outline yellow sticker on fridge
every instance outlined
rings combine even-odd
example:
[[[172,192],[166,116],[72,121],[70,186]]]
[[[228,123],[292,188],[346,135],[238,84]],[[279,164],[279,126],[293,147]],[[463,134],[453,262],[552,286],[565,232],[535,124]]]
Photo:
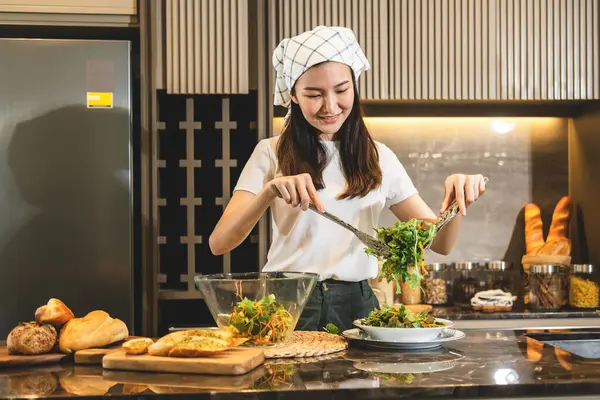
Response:
[[[87,92],[87,108],[113,108],[113,92]]]

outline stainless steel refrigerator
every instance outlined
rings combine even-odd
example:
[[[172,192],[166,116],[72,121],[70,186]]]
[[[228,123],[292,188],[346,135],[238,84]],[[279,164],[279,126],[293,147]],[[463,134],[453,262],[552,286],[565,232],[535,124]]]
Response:
[[[4,339],[17,322],[33,320],[35,310],[53,297],[61,299],[80,317],[93,310],[100,309],[124,321],[132,330],[133,316],[132,206],[132,133],[130,55],[130,43],[126,41],[0,39],[0,340]]]

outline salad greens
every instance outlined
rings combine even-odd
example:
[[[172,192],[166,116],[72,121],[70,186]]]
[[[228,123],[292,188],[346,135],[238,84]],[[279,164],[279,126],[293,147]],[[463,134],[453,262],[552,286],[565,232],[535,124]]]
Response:
[[[331,323],[328,323],[325,327],[325,331],[326,331],[331,334],[338,334],[340,333],[340,329],[335,325]]]
[[[277,302],[274,295],[271,294],[257,301],[252,301],[246,298],[237,303],[232,312],[230,320],[230,326],[235,329],[236,333],[242,337],[249,338],[252,343],[259,344],[267,344],[276,343],[282,340],[286,335],[292,323],[293,318],[283,305]]]
[[[387,228],[377,228],[376,230],[378,239],[383,243],[389,246],[391,250],[391,255],[383,260],[375,250],[368,248],[364,249],[367,254],[375,256],[383,262],[380,276],[378,277],[379,281],[386,279],[387,283],[394,281],[396,285],[396,294],[401,292],[400,283],[409,282],[412,288],[417,288],[422,277],[427,274],[424,264],[424,249],[432,242],[436,235],[436,229],[434,224],[412,218],[408,222],[397,221],[395,225]]]
[[[410,311],[403,306],[397,308],[388,306],[385,306],[380,309],[374,309],[368,316],[361,320],[362,324],[367,326],[397,328],[428,328],[445,326],[444,323],[436,321],[436,319],[426,311],[415,313]]]

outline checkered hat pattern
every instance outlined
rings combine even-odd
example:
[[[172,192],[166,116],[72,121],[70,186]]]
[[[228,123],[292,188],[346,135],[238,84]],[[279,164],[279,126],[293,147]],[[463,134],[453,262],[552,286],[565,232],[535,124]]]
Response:
[[[354,35],[353,30],[343,27],[334,27],[318,26],[312,30],[290,38],[283,39],[273,53],[272,62],[276,72],[276,79],[274,97],[274,105],[280,105],[290,108],[290,92],[298,78],[311,67],[322,62],[331,61],[339,62],[350,66],[354,72],[355,80],[359,77],[360,73],[369,69],[370,65]]]

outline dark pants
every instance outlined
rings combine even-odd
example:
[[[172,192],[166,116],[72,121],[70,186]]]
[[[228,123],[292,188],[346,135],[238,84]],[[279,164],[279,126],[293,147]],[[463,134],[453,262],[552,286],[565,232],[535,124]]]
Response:
[[[330,322],[339,328],[341,332],[348,329],[354,328],[353,321],[365,317],[375,308],[379,308],[379,303],[367,280],[359,282],[348,282],[332,280],[325,280],[316,285],[302,313],[295,329],[301,331],[323,331],[325,326]]]

